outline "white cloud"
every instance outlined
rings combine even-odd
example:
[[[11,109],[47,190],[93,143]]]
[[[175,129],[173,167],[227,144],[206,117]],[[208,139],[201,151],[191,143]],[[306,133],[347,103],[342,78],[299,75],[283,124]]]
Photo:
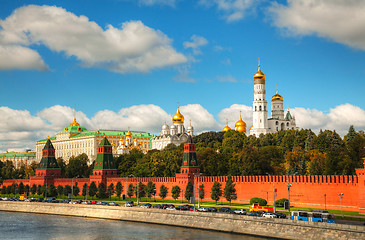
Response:
[[[288,5],[285,5],[274,2],[269,9],[274,20],[274,24],[278,27],[282,28],[292,35],[310,35],[315,34],[321,37],[328,38],[340,43],[359,49],[365,50],[365,33],[363,30],[365,27],[365,1],[361,0],[288,0]]]
[[[189,73],[190,65],[186,64],[177,68],[178,73],[177,75],[173,77],[173,80],[177,82],[184,82],[193,83],[197,81],[193,78],[189,76]]]
[[[150,6],[155,5],[165,5],[169,6],[174,7],[176,3],[176,0],[139,0],[139,3],[142,5]]]
[[[220,82],[237,82],[237,81],[233,76],[229,75],[225,76],[219,76],[217,77]]]
[[[317,133],[318,133],[320,129],[325,130],[335,130],[342,136],[346,135],[348,131],[350,125],[354,125],[356,130],[365,130],[365,111],[359,107],[352,105],[347,103],[347,104],[340,105],[330,109],[328,114],[314,109],[295,108],[290,111],[295,115],[297,124],[300,128],[311,129]]]
[[[223,18],[228,22],[232,22],[240,20],[244,18],[247,13],[248,9],[252,9],[254,6],[258,1],[250,0],[199,0],[199,3],[204,6],[209,7],[216,6],[218,10],[219,11],[223,13]]]
[[[197,55],[202,54],[200,47],[204,46],[208,44],[208,40],[201,36],[194,35],[189,38],[193,41],[189,42],[184,42],[183,45],[185,49],[190,48],[192,48],[194,54]]]
[[[228,120],[228,124],[231,129],[235,129],[235,123],[239,120],[240,114],[241,111],[241,115],[242,119],[246,124],[247,128],[247,132],[252,125],[252,107],[250,106],[235,104],[234,104],[227,108],[224,109],[219,112],[218,117],[219,121],[225,125],[226,121],[227,120]]]
[[[44,62],[40,55],[35,51],[31,49],[24,47],[20,46],[6,45],[4,46],[0,45],[0,70],[16,69],[23,70],[35,69],[37,70],[44,71],[48,70],[48,66]]]
[[[33,116],[28,110],[16,110],[6,107],[0,107],[0,151],[14,150],[21,151],[27,148],[34,149],[37,140],[43,139],[49,136],[54,136],[57,132],[61,131],[73,121],[74,112],[71,107],[57,105],[44,109]],[[171,119],[174,112],[170,114],[165,111],[159,106],[150,104],[151,105],[137,105],[121,109],[117,112],[109,110],[103,110],[98,112],[90,118],[86,116],[83,112],[78,111],[76,114],[78,122],[89,130],[106,129],[113,130],[126,130],[129,126],[131,130],[140,131],[144,131],[152,133],[159,133],[166,118],[168,124],[172,124]],[[317,133],[321,129],[335,130],[342,136],[346,135],[350,125],[354,125],[356,131],[365,129],[365,110],[350,104],[344,104],[331,109],[326,113],[318,110],[312,109],[297,108],[291,109],[291,113],[296,117],[297,124],[300,128],[311,129]],[[241,110],[242,120],[246,122],[247,130],[252,126],[252,107],[238,104],[234,104],[227,108],[221,110],[217,115],[218,121],[215,118],[209,111],[199,104],[191,104],[180,107],[180,112],[185,116],[185,126],[188,127],[190,120],[197,134],[206,131],[219,131],[224,127],[227,118],[229,126],[233,129],[235,124],[239,119],[239,115]]]
[[[179,64],[187,61],[186,57],[182,54],[177,52],[172,46],[172,40],[159,30],[155,30],[146,26],[140,21],[131,21],[123,23],[121,28],[116,28],[109,24],[104,31],[97,23],[89,20],[85,15],[78,16],[62,8],[51,6],[42,6],[30,5],[16,9],[9,17],[0,21],[0,45],[4,47],[10,46],[12,47],[21,46],[29,51],[34,51],[23,46],[30,46],[33,44],[43,44],[55,52],[61,52],[68,56],[75,56],[85,67],[102,67],[119,73],[136,72],[147,72],[153,69]],[[24,56],[20,54],[14,56],[18,61]],[[4,67],[1,61],[0,66]]]

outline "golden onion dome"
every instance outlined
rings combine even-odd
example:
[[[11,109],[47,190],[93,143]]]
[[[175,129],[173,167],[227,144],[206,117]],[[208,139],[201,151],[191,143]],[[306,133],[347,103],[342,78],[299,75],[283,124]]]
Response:
[[[173,123],[184,123],[184,116],[180,113],[179,108],[178,106],[177,111],[173,117],[172,119]]]
[[[240,119],[236,122],[235,127],[236,129],[235,130],[239,132],[246,132],[246,123],[242,120],[241,113],[240,114]]]
[[[283,101],[283,97],[282,96],[278,94],[278,88],[277,86],[276,94],[272,97],[272,101],[280,101],[278,100]]]
[[[69,125],[72,126],[80,126],[80,125],[76,120],[76,118],[74,118],[74,121]]]
[[[225,132],[229,130],[231,130],[231,129],[227,124],[223,129],[222,131]]]
[[[126,137],[132,137],[132,133],[129,131],[131,130],[129,130],[126,135]]]
[[[254,84],[263,84],[265,83],[265,79],[266,77],[264,73],[260,70],[260,60],[259,58],[258,71],[254,74],[253,79],[254,77]]]
[[[253,128],[253,126],[252,126],[249,128],[250,132]]]

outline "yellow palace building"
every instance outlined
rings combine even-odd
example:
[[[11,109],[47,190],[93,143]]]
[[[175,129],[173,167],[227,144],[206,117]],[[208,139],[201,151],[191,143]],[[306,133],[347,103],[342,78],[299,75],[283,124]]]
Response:
[[[89,164],[96,159],[97,151],[98,146],[105,136],[113,146],[113,155],[117,155],[129,152],[132,148],[136,148],[146,153],[151,147],[150,139],[154,136],[149,133],[138,131],[99,130],[89,131],[78,123],[75,118],[73,122],[68,126],[67,126],[50,139],[56,151],[56,158],[62,157],[67,163],[70,157],[79,155],[85,153],[89,158]],[[41,160],[42,156],[42,150],[48,138],[37,141],[36,146],[36,159],[38,163]]]

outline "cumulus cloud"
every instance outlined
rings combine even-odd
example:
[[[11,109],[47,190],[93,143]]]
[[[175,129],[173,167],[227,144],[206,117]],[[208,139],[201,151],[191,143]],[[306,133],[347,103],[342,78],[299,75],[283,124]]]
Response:
[[[347,104],[340,105],[330,109],[328,113],[326,113],[313,109],[295,108],[290,111],[295,115],[296,119],[297,125],[301,128],[311,129],[317,133],[318,133],[320,129],[325,130],[335,130],[342,136],[346,135],[348,131],[350,125],[354,125],[355,129],[360,130],[365,130],[365,111],[359,107],[352,105],[347,103]]]
[[[365,27],[365,1],[359,0],[287,0],[288,4],[285,5],[274,2],[269,9],[275,25],[286,30],[288,34],[295,35],[310,35],[314,34],[323,37],[331,39],[336,42],[360,49],[365,50],[365,33],[363,30]]]
[[[19,53],[13,56],[13,62],[21,61],[24,52],[37,61],[36,69],[44,69],[45,65],[43,61],[37,53],[29,48],[33,44],[43,44],[53,51],[63,53],[67,56],[75,56],[86,67],[102,67],[119,73],[136,72],[147,72],[153,69],[180,64],[187,61],[186,57],[182,54],[177,52],[172,46],[172,40],[160,31],[146,26],[140,21],[131,21],[123,23],[121,28],[116,28],[109,24],[104,31],[98,24],[89,20],[85,15],[78,16],[59,7],[51,6],[42,6],[30,5],[16,9],[9,17],[0,21],[0,46],[5,49],[10,48],[17,48]],[[7,66],[4,61],[0,61],[0,69],[12,69],[12,65]]]
[[[199,0],[199,3],[207,7],[211,7],[216,6],[219,12],[223,13],[223,18],[228,22],[234,22],[243,19],[248,10],[248,9],[252,9],[254,7],[255,1],[253,0]]]
[[[228,120],[228,124],[231,129],[234,129],[235,123],[239,120],[240,114],[241,111],[241,116],[243,121],[246,122],[247,127],[247,131],[252,125],[252,107],[250,106],[236,104],[234,104],[229,107],[230,108],[226,108],[220,111],[218,115],[218,118],[221,123],[226,123]]]
[[[200,48],[201,47],[208,44],[208,40],[201,36],[194,35],[190,38],[191,40],[191,42],[187,42],[187,41],[183,43],[183,45],[185,49],[190,48],[192,48],[194,54],[197,55],[202,54],[202,52]]]
[[[51,107],[46,108],[34,115],[26,110],[16,110],[6,107],[0,107],[0,152],[9,150],[24,151],[24,149],[35,149],[36,141],[50,136],[54,136],[57,132],[61,131],[73,121],[74,109],[66,106],[55,105]],[[90,118],[80,111],[76,113],[78,123],[90,130],[104,129],[115,130],[126,130],[129,126],[132,130],[139,131],[144,131],[152,133],[159,133],[166,118],[168,124],[172,124],[171,119],[174,112],[170,114],[157,105],[149,104],[151,105],[137,105],[121,109],[117,112],[109,110],[103,110],[98,112]],[[294,108],[289,111],[296,117],[298,127],[307,129],[309,128],[318,133],[319,129],[323,129],[335,130],[342,136],[346,135],[350,125],[354,125],[356,130],[365,130],[365,110],[350,104],[345,104],[334,107],[327,112],[323,112],[315,109]],[[234,104],[227,108],[221,110],[217,116],[218,121],[209,111],[199,104],[191,104],[180,107],[180,112],[185,116],[185,126],[188,127],[190,120],[197,134],[206,131],[220,131],[228,118],[228,124],[233,130],[235,123],[239,120],[240,110],[243,121],[245,121],[247,126],[247,131],[252,124],[252,107],[244,105]]]

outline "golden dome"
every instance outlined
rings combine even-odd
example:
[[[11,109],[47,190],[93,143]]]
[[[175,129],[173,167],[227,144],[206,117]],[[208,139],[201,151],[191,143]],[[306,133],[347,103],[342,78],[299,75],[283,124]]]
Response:
[[[223,129],[222,131],[225,132],[229,130],[231,130],[231,129],[228,125],[228,119],[226,119],[226,125]]]
[[[80,126],[80,125],[76,120],[76,118],[74,118],[74,121],[69,125],[72,126]]]
[[[129,131],[131,130],[129,130],[126,135],[126,137],[132,137],[132,133]]]
[[[253,128],[253,126],[252,126],[249,128],[250,132]]]
[[[260,66],[260,60],[259,58],[258,71],[254,74],[253,79],[254,77],[254,84],[263,84],[265,83],[265,79],[266,77],[264,73],[262,71],[261,73]]]
[[[242,120],[241,113],[240,114],[240,119],[236,122],[235,127],[236,129],[235,130],[239,132],[244,132],[245,134],[246,130],[246,123]]]
[[[178,106],[176,114],[174,115],[172,119],[173,123],[184,123],[184,116],[180,113],[179,108]]]
[[[278,88],[277,86],[276,94],[272,97],[272,101],[280,101],[278,100],[283,101],[283,97],[282,96],[278,94]]]

